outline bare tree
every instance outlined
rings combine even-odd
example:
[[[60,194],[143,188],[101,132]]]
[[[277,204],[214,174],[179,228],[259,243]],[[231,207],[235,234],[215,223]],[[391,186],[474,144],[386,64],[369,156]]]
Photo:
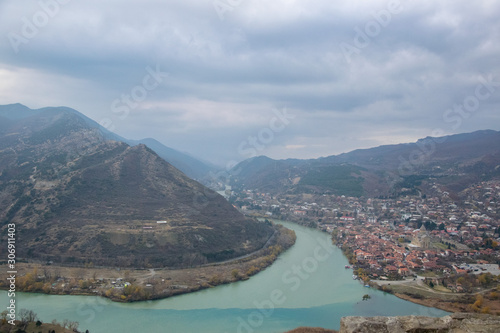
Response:
[[[79,323],[76,321],[69,321],[68,324],[68,329],[73,330],[71,331],[77,332],[78,326],[79,328]]]
[[[24,330],[30,322],[34,322],[37,320],[37,316],[35,312],[31,310],[23,309],[22,308],[19,312],[19,320]]]

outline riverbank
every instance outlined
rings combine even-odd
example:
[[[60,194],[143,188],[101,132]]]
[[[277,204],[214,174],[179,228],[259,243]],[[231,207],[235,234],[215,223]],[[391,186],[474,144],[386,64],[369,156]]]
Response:
[[[474,304],[478,301],[477,295],[468,294],[460,295],[454,300],[447,300],[439,298],[419,298],[414,295],[411,296],[407,294],[398,293],[394,293],[394,295],[404,300],[429,307],[435,308],[449,312],[456,313],[471,313],[478,312],[500,316],[500,302],[497,300],[491,300],[484,296],[483,299],[480,310],[475,312],[473,309]]]
[[[118,302],[128,302],[161,299],[192,292],[238,281],[247,279],[268,267],[277,259],[279,255],[288,249],[295,243],[296,237],[295,232],[280,225],[276,225],[276,235],[264,248],[249,256],[242,257],[232,260],[196,268],[135,270],[115,268],[69,267],[31,263],[17,263],[16,291],[33,292],[58,295],[87,295],[102,296]],[[0,288],[8,291],[6,269],[2,264],[2,274],[0,274]]]
[[[394,258],[390,257],[390,265],[384,260],[367,260],[361,250],[361,259],[358,261],[357,249],[352,244],[345,241],[340,245],[339,239],[344,238],[335,230],[332,234],[332,241],[342,252],[353,268],[353,273],[364,284],[394,295],[402,299],[413,303],[454,313],[465,312],[500,315],[500,276],[495,276],[489,272],[476,274],[437,274],[432,271],[419,271],[428,278],[415,275],[403,276],[398,273],[404,272],[391,264],[397,265]],[[377,270],[372,268],[378,266]]]
[[[432,288],[426,285],[421,278],[416,280],[390,281],[370,281],[369,285],[382,291],[390,293],[404,300],[453,313],[473,312],[500,315],[500,300],[497,292],[497,288],[491,288],[472,293],[454,293],[444,288]]]

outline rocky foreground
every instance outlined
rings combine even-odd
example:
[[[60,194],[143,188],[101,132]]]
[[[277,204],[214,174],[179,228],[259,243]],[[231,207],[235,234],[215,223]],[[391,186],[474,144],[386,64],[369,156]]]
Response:
[[[341,319],[340,333],[402,333],[409,332],[428,333],[432,332],[447,333],[467,333],[471,332],[492,333],[500,332],[500,317],[496,316],[482,314],[462,313],[457,313],[439,318],[419,316],[383,317],[345,317]]]
[[[360,317],[354,316],[341,318],[340,333],[439,333],[496,333],[500,332],[500,317],[486,314],[462,313],[456,313],[441,318],[418,316],[381,317]],[[336,333],[336,331],[319,328],[311,328],[301,327],[286,333]]]

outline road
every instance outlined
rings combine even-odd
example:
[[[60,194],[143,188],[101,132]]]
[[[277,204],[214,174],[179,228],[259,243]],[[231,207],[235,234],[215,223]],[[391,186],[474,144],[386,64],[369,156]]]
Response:
[[[381,286],[384,285],[398,285],[411,284],[411,283],[415,284],[415,282],[419,285],[423,284],[423,280],[426,278],[418,275],[415,281],[414,278],[409,278],[404,280],[388,281],[390,280],[383,281],[385,280],[373,280],[370,282],[376,283],[376,284]]]

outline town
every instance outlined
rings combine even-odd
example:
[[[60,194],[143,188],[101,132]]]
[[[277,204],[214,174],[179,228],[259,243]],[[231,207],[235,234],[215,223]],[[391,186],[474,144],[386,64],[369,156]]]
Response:
[[[494,277],[499,275],[500,251],[500,181],[490,181],[476,184],[456,194],[449,193],[441,186],[435,183],[426,184],[424,194],[420,190],[403,188],[400,195],[395,198],[363,198],[340,196],[329,194],[295,194],[273,195],[246,190],[240,192],[226,191],[234,205],[247,215],[262,215],[271,218],[293,221],[311,227],[315,227],[332,234],[332,240],[343,251],[350,263],[347,268],[354,268],[355,277],[366,282],[372,280],[392,280],[413,279],[421,276],[430,277],[425,279],[429,285],[444,284],[450,292],[470,292],[468,285],[460,280],[452,279],[445,281],[446,277],[483,274]]]

